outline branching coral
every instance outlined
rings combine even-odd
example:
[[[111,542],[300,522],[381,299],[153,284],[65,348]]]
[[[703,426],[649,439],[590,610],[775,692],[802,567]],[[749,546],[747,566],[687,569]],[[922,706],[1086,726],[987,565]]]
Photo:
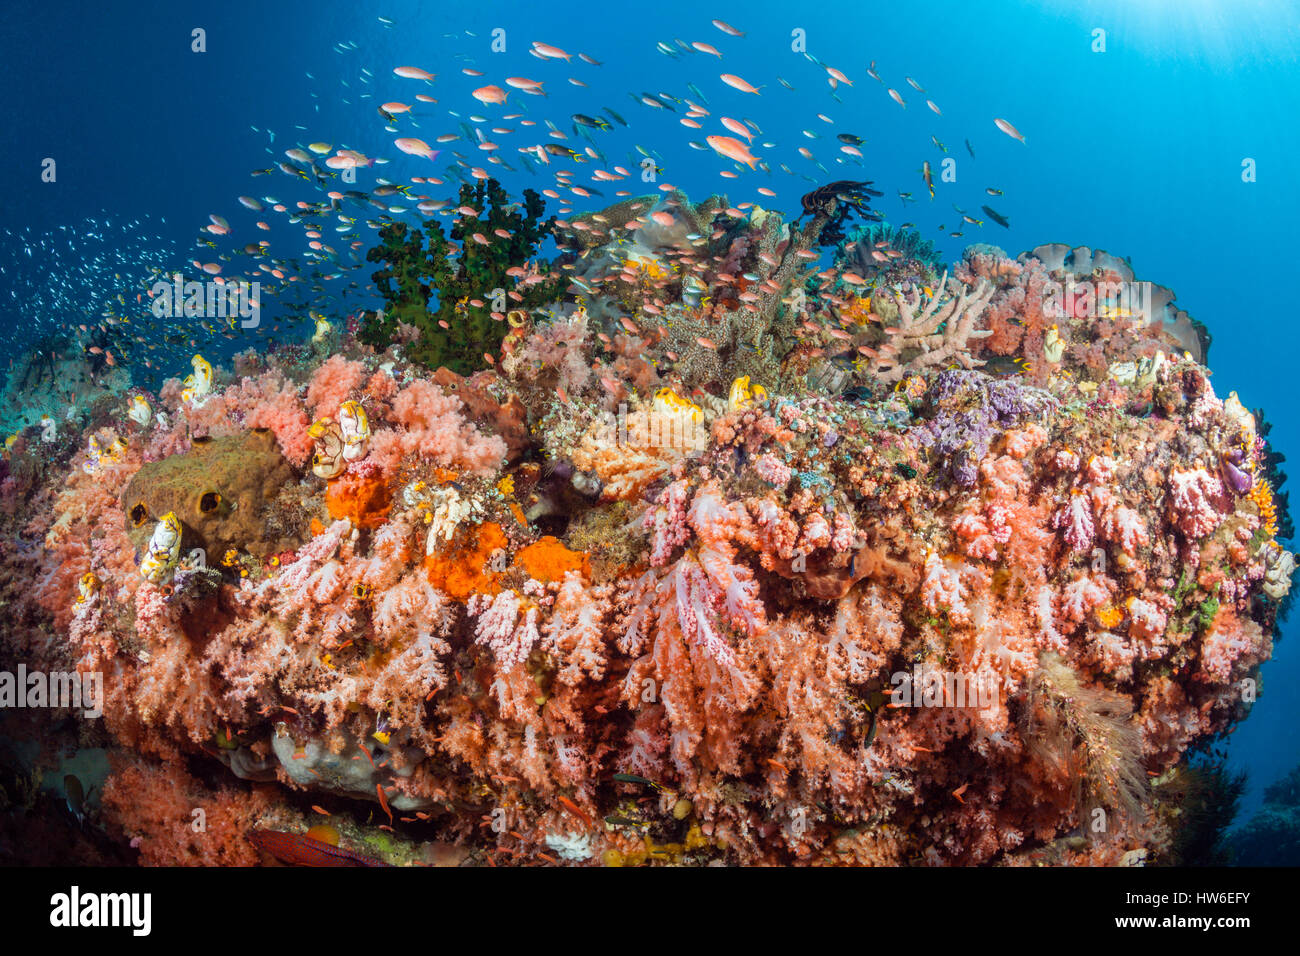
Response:
[[[893,384],[927,369],[945,368],[955,363],[967,369],[984,364],[973,357],[971,342],[992,334],[989,330],[976,331],[976,325],[994,292],[994,286],[982,281],[972,289],[955,279],[949,281],[946,271],[937,286],[938,291],[922,306],[919,300],[920,293],[914,291],[911,297],[900,295],[894,299],[898,315],[897,324],[884,329],[885,338],[866,367],[871,378],[885,384]],[[945,301],[944,292],[951,293]]]

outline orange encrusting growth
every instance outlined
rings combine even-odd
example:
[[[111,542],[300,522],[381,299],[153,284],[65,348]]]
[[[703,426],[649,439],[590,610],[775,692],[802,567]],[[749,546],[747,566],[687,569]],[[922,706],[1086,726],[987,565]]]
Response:
[[[1096,616],[1099,623],[1106,629],[1112,629],[1118,626],[1122,622],[1124,615],[1122,610],[1112,604],[1108,604],[1096,610]]]
[[[307,829],[306,836],[310,838],[336,847],[340,845],[340,834],[336,828],[328,824],[320,824]]]
[[[1255,504],[1259,512],[1264,530],[1270,540],[1275,539],[1278,532],[1277,515],[1277,510],[1269,482],[1261,478],[1256,480],[1247,495],[1248,499]]]
[[[347,474],[329,483],[325,496],[326,505],[332,518],[336,520],[347,518],[351,520],[354,526],[362,528],[374,528],[383,524],[387,519],[391,503],[391,497],[386,481],[380,475],[370,476]]]
[[[573,570],[581,571],[588,580],[591,576],[590,562],[586,553],[570,550],[554,536],[545,536],[533,544],[524,548],[516,555],[515,564],[521,567],[533,578],[544,583],[562,580],[567,572]]]
[[[464,602],[473,593],[495,594],[500,591],[499,574],[485,570],[493,553],[508,546],[508,541],[500,526],[493,522],[487,522],[471,532],[472,541],[461,549],[452,548],[426,557],[424,563],[430,583],[453,599]]]

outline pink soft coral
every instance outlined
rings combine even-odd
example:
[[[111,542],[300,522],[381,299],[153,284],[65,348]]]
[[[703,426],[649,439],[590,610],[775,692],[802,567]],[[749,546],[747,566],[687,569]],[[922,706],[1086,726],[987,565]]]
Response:
[[[310,423],[294,388],[283,383],[279,389],[264,396],[263,400],[247,413],[246,424],[251,428],[269,428],[275,436],[280,449],[285,458],[298,467],[303,467],[311,456],[313,443],[306,431]]]
[[[1254,620],[1239,617],[1227,607],[1221,607],[1212,622],[1201,644],[1201,673],[1213,683],[1228,684],[1235,673],[1245,671],[1271,654],[1271,640]]]
[[[1186,470],[1175,468],[1169,473],[1169,505],[1172,516],[1179,529],[1189,538],[1198,539],[1210,533],[1219,523],[1223,515],[1223,509],[1219,506],[1225,496],[1221,481],[1201,467]]]
[[[460,399],[445,394],[440,387],[426,380],[416,380],[397,394],[393,401],[391,419],[401,428],[376,430],[371,441],[370,457],[388,473],[394,472],[404,459],[419,457],[447,467],[456,467],[480,474],[489,474],[501,466],[506,456],[506,444],[499,436],[483,436],[475,426],[466,422],[461,412]]]
[[[268,789],[211,788],[190,775],[179,762],[153,766],[137,759],[116,766],[104,786],[102,798],[106,818],[123,831],[140,852],[141,863],[148,866],[253,866],[261,860],[258,852],[246,835],[258,825],[272,803]]]
[[[342,402],[348,400],[352,393],[360,388],[365,378],[366,370],[363,363],[346,359],[336,354],[320,365],[313,375],[307,391],[307,403],[316,417],[334,416]]]
[[[1105,579],[1101,577],[1094,578],[1082,575],[1065,586],[1061,593],[1060,606],[1061,618],[1067,622],[1081,623],[1091,611],[1105,603],[1110,595]]]
[[[509,376],[535,382],[543,369],[553,369],[557,377],[557,385],[575,394],[591,380],[592,370],[584,354],[584,345],[587,335],[587,319],[582,313],[539,325],[530,332],[522,345],[503,359],[503,368]]]
[[[925,559],[921,596],[923,607],[932,614],[946,613],[949,619],[955,623],[968,623],[970,619],[970,610],[965,602],[970,592],[969,576],[970,566],[958,558],[950,557],[945,559],[932,552]]]

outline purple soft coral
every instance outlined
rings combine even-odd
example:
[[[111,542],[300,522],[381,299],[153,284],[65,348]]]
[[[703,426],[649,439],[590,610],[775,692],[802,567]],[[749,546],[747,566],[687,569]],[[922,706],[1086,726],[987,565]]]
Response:
[[[956,482],[969,488],[976,483],[978,462],[985,457],[994,438],[1006,429],[1017,426],[1054,408],[1057,402],[1048,392],[1010,380],[997,380],[972,370],[950,370],[939,374],[929,390],[930,402],[938,412],[934,417],[915,428],[913,434],[921,446],[933,449],[947,464]]]

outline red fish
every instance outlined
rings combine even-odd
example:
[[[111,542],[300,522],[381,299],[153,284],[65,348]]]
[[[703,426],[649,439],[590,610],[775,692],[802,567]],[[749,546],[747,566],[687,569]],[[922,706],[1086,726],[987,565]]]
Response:
[[[268,853],[281,862],[291,865],[321,867],[385,867],[391,865],[374,858],[329,844],[305,835],[292,832],[258,828],[247,833],[249,840],[260,849]]]

